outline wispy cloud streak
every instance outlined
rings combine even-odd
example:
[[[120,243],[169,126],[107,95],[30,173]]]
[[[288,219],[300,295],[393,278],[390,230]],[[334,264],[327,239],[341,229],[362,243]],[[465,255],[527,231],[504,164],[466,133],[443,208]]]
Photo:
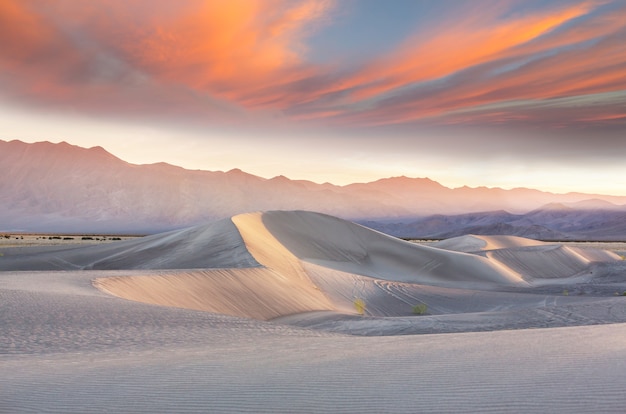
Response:
[[[624,122],[626,99],[626,6],[617,1],[572,1],[516,12],[524,2],[475,1],[458,3],[458,7],[421,26],[384,55],[370,57],[364,62],[336,61],[324,65],[311,63],[307,41],[311,34],[332,24],[335,5],[330,0],[237,0],[221,2],[198,0],[175,2],[160,0],[137,0],[130,2],[4,0],[0,5],[0,39],[0,70],[1,98],[23,103],[138,116],[176,115],[234,123],[241,119],[279,118],[286,122],[349,126],[436,124],[541,124],[558,128],[567,123],[591,124]],[[612,92],[611,106],[580,101],[583,109],[567,104],[572,97],[602,97]]]

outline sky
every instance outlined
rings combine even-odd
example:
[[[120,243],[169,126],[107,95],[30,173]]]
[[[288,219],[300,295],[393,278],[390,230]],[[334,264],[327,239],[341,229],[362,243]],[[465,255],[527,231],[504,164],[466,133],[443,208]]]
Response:
[[[532,0],[509,1],[465,0],[336,0],[127,0],[1,0],[0,5],[0,140],[67,142],[86,147],[98,146],[131,163],[165,162],[191,169],[227,171],[236,168],[267,178],[279,175],[341,185],[393,176],[428,177],[448,186],[527,187],[562,193],[573,191],[626,196],[626,1]]]

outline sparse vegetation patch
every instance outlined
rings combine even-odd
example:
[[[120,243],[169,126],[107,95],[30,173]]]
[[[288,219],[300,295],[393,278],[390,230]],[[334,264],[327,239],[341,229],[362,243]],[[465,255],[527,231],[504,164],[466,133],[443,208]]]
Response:
[[[356,310],[359,315],[364,315],[366,309],[366,305],[364,300],[359,298],[356,298],[353,303]]]
[[[420,303],[413,306],[412,309],[413,314],[419,315],[423,315],[427,313],[427,305],[423,303]]]

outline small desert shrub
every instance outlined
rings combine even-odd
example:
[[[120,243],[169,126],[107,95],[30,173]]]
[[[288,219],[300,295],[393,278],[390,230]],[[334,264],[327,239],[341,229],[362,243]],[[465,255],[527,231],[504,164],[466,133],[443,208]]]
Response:
[[[412,309],[413,314],[420,315],[422,315],[426,314],[427,310],[427,305],[423,303],[420,303],[413,306]]]
[[[364,300],[359,298],[356,298],[353,303],[356,310],[358,314],[362,315],[364,314],[366,309],[366,305]]]

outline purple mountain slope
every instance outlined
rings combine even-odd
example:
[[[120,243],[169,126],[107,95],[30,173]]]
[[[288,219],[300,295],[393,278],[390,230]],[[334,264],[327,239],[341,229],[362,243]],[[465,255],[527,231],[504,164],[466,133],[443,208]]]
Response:
[[[452,189],[426,178],[395,177],[344,186],[289,179],[282,176],[266,179],[235,169],[228,172],[189,170],[163,163],[144,165],[131,164],[116,157],[100,147],[84,148],[64,143],[55,144],[47,142],[29,143],[0,140],[0,231],[148,233],[187,226],[228,217],[245,212],[264,210],[312,210],[352,220],[394,220],[403,222],[436,214],[448,215],[501,210],[516,214],[526,213],[550,203],[581,203],[584,208],[621,211],[626,197],[579,194],[555,194],[528,189],[471,188],[467,187]],[[569,206],[576,211],[576,204]]]

